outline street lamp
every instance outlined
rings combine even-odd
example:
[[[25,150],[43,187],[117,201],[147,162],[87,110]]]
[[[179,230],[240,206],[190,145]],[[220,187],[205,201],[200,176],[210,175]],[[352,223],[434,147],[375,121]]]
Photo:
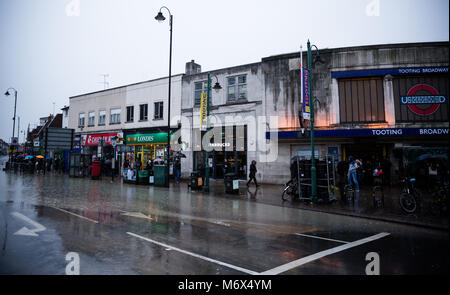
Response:
[[[211,80],[211,75],[208,71],[207,90],[207,108],[206,115],[207,121],[206,126],[206,130],[208,130],[209,126],[209,114],[210,108]],[[205,160],[205,166],[204,164],[205,170],[205,185],[204,190],[205,192],[209,192],[209,170],[208,155],[208,151],[206,151]],[[217,79],[215,85],[211,88],[213,89],[218,93],[222,88],[218,81],[218,79],[216,75],[213,76]]]
[[[167,138],[168,142],[167,149],[167,169],[166,180],[167,178],[166,186],[169,187],[170,173],[169,175],[170,163],[170,117],[171,95],[171,75],[172,53],[172,35],[173,21],[173,17],[170,11],[167,7],[163,6],[160,10],[155,18],[158,22],[161,22],[165,20],[165,18],[161,11],[164,7],[167,10],[170,16],[169,26],[170,28],[170,39],[169,62],[169,69],[168,102],[168,123]]]
[[[312,75],[311,70],[313,67],[311,48],[315,46],[316,52],[315,50],[314,66],[316,62],[317,63],[323,63],[323,61],[321,60],[318,48],[313,44],[312,47],[308,38],[307,47],[307,54],[308,70],[309,76],[308,83],[309,97],[313,99],[311,99],[310,111],[311,143],[311,183],[312,201],[315,202],[317,201],[317,181],[316,176],[315,157],[314,134],[314,105],[317,99],[312,98]]]
[[[10,95],[9,90],[14,90],[15,96],[14,114],[13,121],[13,132],[11,140],[11,143],[10,150],[13,146],[13,141],[15,133],[15,126],[16,114],[17,96],[17,90],[14,88],[11,87],[7,89],[5,93],[5,96],[9,96]],[[12,153],[10,153],[10,163],[12,163]]]

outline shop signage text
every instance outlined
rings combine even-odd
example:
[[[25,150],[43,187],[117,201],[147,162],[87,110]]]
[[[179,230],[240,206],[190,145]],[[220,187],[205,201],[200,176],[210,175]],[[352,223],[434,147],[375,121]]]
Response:
[[[202,92],[201,94],[200,109],[200,127],[201,131],[206,131],[207,129],[207,108],[208,100],[207,93]]]
[[[167,133],[156,133],[152,134],[141,134],[127,135],[126,139],[126,143],[129,144],[143,144],[158,143],[167,144]]]
[[[447,102],[445,95],[440,95],[436,89],[430,85],[426,84],[417,84],[412,87],[408,92],[406,96],[400,96],[401,104],[406,104],[411,111],[415,114],[421,116],[427,116],[432,114],[437,111],[440,105]],[[427,92],[432,95],[414,95],[419,91],[423,91]],[[420,108],[416,105],[423,105],[426,104],[431,105],[425,108]]]
[[[317,137],[359,137],[382,136],[406,136],[441,135],[449,135],[449,128],[385,128],[383,129],[346,129],[324,130],[315,130],[314,134],[316,138]],[[278,139],[298,138],[298,131],[283,131],[278,133]],[[266,132],[266,138],[270,139],[270,132]]]
[[[449,73],[449,67],[424,67],[420,68],[403,68],[381,69],[359,70],[352,71],[334,72],[331,73],[332,78],[341,78],[364,77],[376,76],[395,75],[411,75],[424,74]]]
[[[107,133],[105,134],[88,134],[83,136],[82,145],[85,146],[96,146],[98,145],[100,140],[103,139],[104,141],[104,145],[111,145],[111,138],[115,136],[119,136],[121,134],[117,133]]]
[[[308,120],[310,120],[310,106],[309,87],[309,73],[308,69],[304,68],[303,71],[303,119]]]

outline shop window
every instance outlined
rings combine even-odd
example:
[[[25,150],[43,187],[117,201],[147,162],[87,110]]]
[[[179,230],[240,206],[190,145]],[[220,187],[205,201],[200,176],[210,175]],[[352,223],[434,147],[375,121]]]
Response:
[[[133,122],[134,120],[134,106],[127,106],[127,118],[126,122]]]
[[[105,125],[106,117],[106,111],[104,110],[100,110],[99,113],[99,118],[98,123],[99,127],[101,125]]]
[[[80,113],[79,116],[79,122],[78,127],[84,127],[85,125],[85,115],[84,113]]]
[[[140,113],[139,120],[142,121],[147,121],[148,119],[148,104],[141,104],[140,107]]]
[[[247,100],[247,82],[246,75],[239,75],[241,76],[228,77],[227,80],[228,84],[227,89],[227,101],[230,102],[243,101]]]
[[[110,109],[110,124],[119,124],[120,122],[120,113],[121,109],[120,108]]]
[[[163,102],[155,102],[154,107],[155,105],[154,114],[154,120],[163,119]]]
[[[88,117],[88,127],[90,127],[94,126],[95,122],[95,112],[89,112]]]
[[[376,123],[385,122],[384,93],[383,86],[381,78],[365,78],[363,79],[345,79],[339,80],[339,94],[340,116],[340,123]]]
[[[396,122],[445,122],[449,120],[448,89],[448,76],[444,75],[424,75],[421,76],[395,77],[392,82],[393,86],[395,113]]]

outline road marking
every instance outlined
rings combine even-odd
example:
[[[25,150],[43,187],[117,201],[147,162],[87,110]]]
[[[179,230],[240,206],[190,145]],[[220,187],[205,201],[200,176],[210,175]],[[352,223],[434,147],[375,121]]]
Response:
[[[325,238],[317,236],[311,235],[302,234],[298,233],[295,233],[295,235],[303,236],[313,238],[325,240],[337,242],[347,244],[345,243],[349,243],[350,242],[340,240]]]
[[[98,221],[82,216],[74,213],[57,207],[51,206],[49,205],[48,207],[64,212],[78,217],[95,223],[99,223]]]
[[[366,238],[345,244],[337,247],[322,251],[317,253],[291,262],[277,267],[260,273],[260,275],[276,275],[310,262],[324,257],[329,255],[349,249],[381,238],[391,234],[389,233],[379,233],[379,234]]]
[[[27,227],[23,227],[18,231],[13,234],[15,235],[36,236],[38,236],[37,232],[41,232],[47,229],[42,225],[34,221],[20,213],[16,212],[14,212],[10,214],[30,224],[36,228],[32,229],[28,229]]]
[[[211,262],[230,268],[249,274],[253,275],[257,275],[260,273],[236,266],[223,262],[206,257],[202,255],[197,254],[184,250],[175,247],[159,242],[153,240],[133,233],[129,232],[126,233],[130,235],[147,241],[161,246],[170,249],[189,255],[195,257]]]
[[[127,212],[125,213],[121,213],[121,215],[133,217],[139,218],[143,218],[145,219],[154,220],[150,217],[149,217],[146,215],[142,213],[138,212]]]

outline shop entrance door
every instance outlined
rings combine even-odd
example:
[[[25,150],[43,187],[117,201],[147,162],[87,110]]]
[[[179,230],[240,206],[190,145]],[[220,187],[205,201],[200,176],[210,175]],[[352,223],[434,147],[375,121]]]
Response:
[[[223,165],[225,156],[223,151],[215,151],[214,154],[214,178],[217,179],[221,179],[224,177],[223,172]]]
[[[378,143],[372,140],[360,140],[353,144],[343,145],[343,155],[345,155],[345,159],[348,160],[349,156],[353,156],[354,158],[362,161],[363,168],[365,172],[363,183],[367,184],[371,184],[372,176],[371,171],[373,171],[375,165],[385,157],[387,156],[387,145],[382,143]]]

